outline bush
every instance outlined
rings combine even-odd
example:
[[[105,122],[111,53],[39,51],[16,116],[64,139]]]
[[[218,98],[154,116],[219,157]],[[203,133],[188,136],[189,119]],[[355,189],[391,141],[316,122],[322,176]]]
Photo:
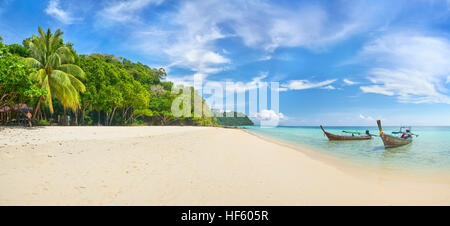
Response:
[[[50,122],[46,121],[48,120],[42,119],[40,120],[39,120],[37,124],[39,125],[37,126],[49,126],[50,124]]]
[[[136,119],[138,120],[134,120],[134,123],[133,121],[132,126],[145,126],[146,125],[143,120]]]

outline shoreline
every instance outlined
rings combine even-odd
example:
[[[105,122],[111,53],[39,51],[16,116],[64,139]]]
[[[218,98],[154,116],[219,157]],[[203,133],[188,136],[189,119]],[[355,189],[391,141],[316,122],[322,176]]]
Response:
[[[422,169],[410,167],[409,169],[402,166],[394,166],[382,167],[377,167],[373,165],[368,165],[362,166],[365,160],[354,157],[350,157],[347,159],[343,159],[342,156],[328,152],[324,153],[320,150],[310,147],[303,146],[299,144],[275,138],[248,130],[242,129],[244,131],[261,139],[301,152],[311,158],[318,160],[335,167],[335,168],[351,175],[363,178],[369,176],[373,179],[377,178],[377,179],[412,182],[426,182],[442,184],[450,184],[450,172],[448,169],[432,168],[434,169],[422,168]],[[436,170],[438,170],[439,174],[436,174]]]
[[[298,149],[267,140],[240,129],[227,129],[216,127],[169,126],[165,127],[46,127],[34,129],[18,129],[10,128],[3,130],[0,139],[0,205],[450,205],[450,185],[427,181],[413,180],[396,180],[377,175],[370,177],[353,168],[345,169],[333,163],[331,158],[329,162],[321,160],[311,149],[309,154]],[[347,172],[352,169],[356,172]]]

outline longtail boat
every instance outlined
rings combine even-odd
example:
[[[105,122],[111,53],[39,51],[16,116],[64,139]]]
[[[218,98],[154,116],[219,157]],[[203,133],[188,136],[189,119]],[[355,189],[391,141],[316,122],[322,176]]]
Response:
[[[372,139],[372,137],[369,133],[369,135],[357,136],[351,135],[353,136],[339,135],[333,134],[325,131],[321,124],[320,127],[329,140],[368,140]]]
[[[378,127],[380,132],[380,136],[384,144],[385,148],[389,148],[396,147],[408,144],[412,142],[412,136],[409,136],[407,139],[391,135],[386,134],[382,131],[381,122],[380,120],[377,120]]]

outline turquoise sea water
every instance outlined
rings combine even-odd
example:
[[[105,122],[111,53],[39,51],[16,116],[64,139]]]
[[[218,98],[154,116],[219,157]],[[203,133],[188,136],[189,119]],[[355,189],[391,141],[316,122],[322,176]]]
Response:
[[[286,141],[310,148],[315,151],[330,154],[339,158],[356,161],[360,164],[386,168],[399,169],[408,169],[412,168],[438,170],[450,170],[450,127],[413,127],[412,132],[420,135],[410,144],[395,148],[385,149],[380,137],[375,137],[371,140],[359,141],[329,141],[322,131],[319,127],[285,127],[263,128],[256,126],[246,126],[245,128],[252,132],[268,136],[279,140]],[[329,132],[337,134],[343,134],[342,130],[362,131],[369,130],[371,134],[379,134],[377,127],[323,127]],[[399,127],[383,127],[384,132],[398,131]]]

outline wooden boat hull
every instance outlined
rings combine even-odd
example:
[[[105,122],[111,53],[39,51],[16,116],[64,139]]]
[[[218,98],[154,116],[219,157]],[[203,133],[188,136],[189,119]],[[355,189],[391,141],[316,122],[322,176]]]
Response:
[[[411,143],[413,139],[412,138],[408,139],[404,139],[389,135],[384,134],[380,136],[383,142],[385,147],[387,148],[391,148],[405,145]]]
[[[383,133],[380,120],[377,120],[377,122],[380,132],[380,136],[382,140],[385,147],[386,148],[391,148],[406,145],[411,143],[413,139],[411,138],[407,139],[403,139],[395,136],[388,135]]]
[[[341,140],[369,140],[373,138],[370,136],[348,136],[336,135],[325,131],[323,127],[321,125],[320,127],[329,140],[334,140],[332,141]]]

